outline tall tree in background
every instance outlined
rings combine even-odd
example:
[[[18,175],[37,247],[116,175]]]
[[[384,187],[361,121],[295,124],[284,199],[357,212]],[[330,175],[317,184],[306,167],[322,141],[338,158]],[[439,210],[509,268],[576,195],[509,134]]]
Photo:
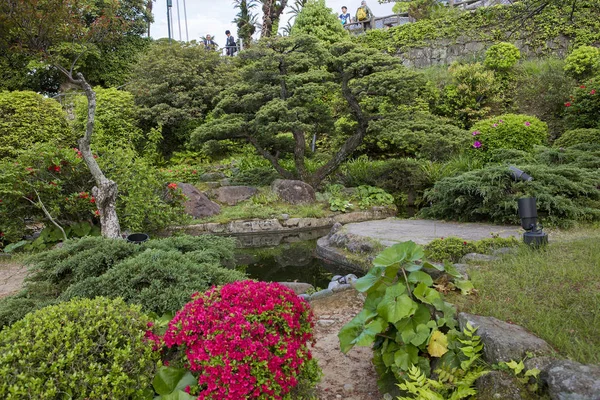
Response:
[[[239,10],[235,18],[232,22],[236,24],[238,28],[238,38],[242,40],[242,44],[243,48],[248,48],[252,41],[252,37],[256,31],[258,23],[257,16],[253,11],[257,6],[258,4],[257,0],[234,0],[234,8]]]
[[[308,0],[296,17],[295,21],[290,31],[290,35],[307,34],[315,37],[324,42],[331,44],[342,41],[349,38],[349,34],[343,27],[338,19],[337,15],[333,13],[332,9],[326,6],[325,0]]]
[[[262,4],[263,16],[263,20],[261,32],[261,38],[275,36],[278,30],[279,22],[281,15],[286,7],[289,0],[260,0]]]
[[[4,0],[0,6],[0,25],[3,29],[0,48],[9,49],[29,57],[36,57],[40,67],[51,65],[62,73],[70,83],[81,88],[85,92],[88,102],[88,113],[85,133],[79,141],[79,149],[97,185],[92,189],[99,213],[103,237],[120,238],[120,225],[116,210],[117,184],[105,176],[92,154],[91,143],[94,127],[96,104],[96,94],[81,72],[77,70],[77,63],[86,53],[97,51],[99,45],[115,41],[127,34],[143,35],[146,31],[149,17],[146,13],[145,0],[100,1],[90,0]]]
[[[290,8],[287,14],[291,14],[286,25],[283,29],[283,34],[287,36],[291,33],[292,27],[294,22],[296,18],[308,1],[309,0],[295,0],[294,4]]]

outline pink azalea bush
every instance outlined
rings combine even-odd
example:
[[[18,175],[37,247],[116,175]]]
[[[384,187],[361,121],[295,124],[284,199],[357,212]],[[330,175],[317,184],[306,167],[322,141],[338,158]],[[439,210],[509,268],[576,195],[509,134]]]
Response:
[[[290,289],[276,283],[241,281],[210,289],[204,293],[195,294],[192,301],[175,315],[162,339],[166,347],[177,351],[179,359],[171,362],[181,363],[198,377],[198,388],[191,388],[191,394],[198,395],[198,399],[286,399],[307,372],[313,385],[318,378],[318,371],[309,349],[312,340],[313,316],[308,303],[301,299]]]

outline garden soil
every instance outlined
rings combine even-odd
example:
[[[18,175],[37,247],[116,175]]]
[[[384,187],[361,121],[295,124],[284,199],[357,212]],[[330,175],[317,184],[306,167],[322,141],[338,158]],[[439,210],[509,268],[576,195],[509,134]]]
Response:
[[[27,268],[22,265],[8,261],[0,261],[0,298],[13,294],[21,289],[24,280],[27,274]]]
[[[363,309],[364,296],[354,290],[345,290],[328,297],[311,301],[311,306],[315,314],[315,334],[316,342],[313,350],[313,355],[318,361],[324,375],[317,388],[317,392],[319,400],[378,400],[382,398],[377,387],[377,375],[371,362],[372,352],[369,347],[354,347],[347,355],[341,352],[337,335],[341,328]]]

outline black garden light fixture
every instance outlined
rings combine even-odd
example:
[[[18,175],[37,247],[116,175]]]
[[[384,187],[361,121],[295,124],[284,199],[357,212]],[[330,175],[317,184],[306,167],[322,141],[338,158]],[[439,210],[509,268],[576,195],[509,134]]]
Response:
[[[543,228],[541,224],[538,224],[538,219],[536,203],[536,198],[530,197],[518,199],[518,210],[522,228],[526,231],[523,236],[524,243],[536,247],[544,245],[548,243],[548,237],[547,233],[543,232]],[[528,182],[534,179],[530,176],[523,171],[511,165],[509,168],[513,177],[517,180]]]

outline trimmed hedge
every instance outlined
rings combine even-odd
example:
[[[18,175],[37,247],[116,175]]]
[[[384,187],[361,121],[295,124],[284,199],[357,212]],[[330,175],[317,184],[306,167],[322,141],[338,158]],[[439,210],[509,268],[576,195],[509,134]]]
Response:
[[[571,147],[577,145],[586,145],[591,144],[600,145],[600,129],[584,128],[565,131],[554,143],[554,147]]]
[[[0,159],[6,157],[16,157],[19,151],[24,150],[37,143],[49,143],[71,147],[75,146],[77,137],[70,128],[65,113],[58,102],[44,97],[36,93],[27,91],[0,92]]]
[[[68,398],[77,399],[146,399],[152,397],[151,383],[159,361],[159,353],[153,351],[153,343],[144,339],[150,318],[140,312],[140,307],[125,304],[121,299],[111,300],[102,298],[84,299],[47,307],[30,314],[2,332],[0,336],[0,397],[6,399],[21,399],[25,398],[46,399]]]

